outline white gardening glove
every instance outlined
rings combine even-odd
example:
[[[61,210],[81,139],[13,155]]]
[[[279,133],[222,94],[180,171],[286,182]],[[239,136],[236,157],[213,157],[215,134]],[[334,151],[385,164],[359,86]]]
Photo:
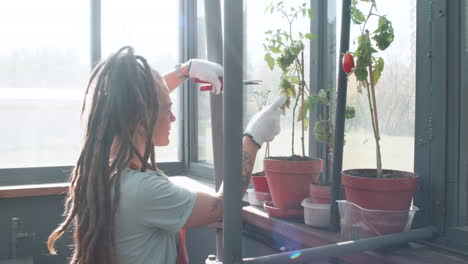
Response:
[[[249,122],[244,132],[244,135],[250,136],[253,141],[258,144],[259,148],[265,142],[269,142],[273,140],[274,137],[280,133],[280,117],[282,112],[280,108],[287,100],[287,96],[283,94],[276,99],[273,103],[265,107],[259,112],[254,115]]]
[[[191,65],[188,73],[190,77],[195,78],[211,83],[213,87],[212,93],[213,92],[217,94],[221,94],[221,90],[222,84],[218,78],[223,76],[223,68],[221,65],[206,60],[196,59],[192,59],[189,61]]]

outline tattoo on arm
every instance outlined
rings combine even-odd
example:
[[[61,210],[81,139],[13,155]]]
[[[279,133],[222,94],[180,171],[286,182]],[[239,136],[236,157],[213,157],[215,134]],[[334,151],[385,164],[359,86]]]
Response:
[[[243,170],[242,176],[243,190],[244,190],[248,187],[250,180],[251,175],[253,168],[253,162],[252,158],[247,152],[243,152],[242,157],[242,172]]]
[[[222,206],[223,204],[221,196],[220,198],[216,198],[213,202],[212,206],[211,211],[212,214],[216,214],[217,212],[217,211],[221,210],[222,213]],[[219,221],[223,218],[222,217],[221,215],[218,220],[217,218],[218,222]]]

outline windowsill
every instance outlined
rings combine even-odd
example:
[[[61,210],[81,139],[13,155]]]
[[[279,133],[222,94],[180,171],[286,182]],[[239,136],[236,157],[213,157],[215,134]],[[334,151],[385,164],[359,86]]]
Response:
[[[0,186],[0,198],[12,198],[33,197],[42,196],[61,195],[66,194],[69,188],[69,183],[49,183],[45,184],[38,184],[20,185]]]
[[[275,235],[280,235],[298,244],[303,248],[308,248],[327,245],[341,242],[340,234],[322,229],[312,228],[298,221],[289,221],[271,217],[261,208],[253,206],[247,206],[243,208],[243,214],[245,223],[254,226],[253,230],[273,239]],[[367,251],[345,256],[338,258],[348,263],[354,263],[358,264],[365,263],[381,263],[392,264],[419,263],[423,264],[440,263],[468,263],[468,258],[461,255],[457,255],[450,252],[437,249],[415,242],[410,242],[407,247],[399,247],[383,253],[379,251]]]
[[[66,182],[62,182],[60,183],[50,183],[36,184],[14,185],[0,186],[0,198],[14,198],[31,197],[48,196],[59,195],[63,195],[67,193],[69,189],[70,183]],[[206,191],[208,192],[213,191],[214,187],[211,183],[198,180],[195,180],[185,176],[172,176],[168,178],[170,178],[175,184],[179,184],[184,186],[193,191]]]

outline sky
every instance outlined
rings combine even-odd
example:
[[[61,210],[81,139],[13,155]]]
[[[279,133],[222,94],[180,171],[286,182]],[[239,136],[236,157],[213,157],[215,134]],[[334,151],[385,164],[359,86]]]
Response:
[[[31,49],[43,47],[58,49],[71,49],[79,53],[85,62],[89,62],[90,36],[90,1],[78,0],[15,0],[13,1],[3,1],[0,10],[0,33],[2,37],[0,44],[0,55],[11,53],[13,49]],[[177,25],[178,21],[178,1],[155,0],[151,1],[139,0],[128,1],[118,0],[102,0],[102,6],[103,54],[113,51],[131,39],[135,40],[141,54],[153,53],[156,48],[164,50],[173,49],[174,45],[178,39]],[[140,41],[143,35],[146,41]]]
[[[5,41],[0,42],[0,55],[10,53],[12,49],[46,47],[52,47],[58,49],[70,48],[82,55],[83,60],[87,63],[89,56],[90,13],[89,8],[90,1],[76,0],[16,0],[14,1],[2,1],[2,7],[0,11],[0,33]],[[102,0],[103,55],[108,53],[127,43],[129,39],[135,40],[137,47],[141,54],[154,53],[156,43],[158,49],[167,50],[173,49],[174,41],[178,39],[178,33],[174,24],[178,23],[178,1],[155,0],[151,1],[139,0],[131,1],[125,0]],[[382,14],[387,14],[392,21],[400,39],[393,44],[392,49],[397,50],[407,49],[409,42],[409,22],[411,18],[409,8],[412,1],[402,0],[378,1],[378,9],[386,11]],[[341,1],[329,1],[330,5],[328,16],[330,20],[334,20],[333,5],[337,7],[336,14],[341,15]],[[245,5],[249,8],[257,8],[262,10],[271,1],[251,1]],[[267,15],[262,17],[260,24],[274,25],[279,21],[272,16]],[[290,0],[289,2],[303,2],[298,0]],[[339,30],[340,24],[338,20],[337,29]]]

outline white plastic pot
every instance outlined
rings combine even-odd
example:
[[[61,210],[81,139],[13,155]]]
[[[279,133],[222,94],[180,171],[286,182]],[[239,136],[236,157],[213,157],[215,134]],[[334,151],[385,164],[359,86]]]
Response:
[[[303,200],[301,204],[304,208],[304,220],[305,224],[310,226],[317,227],[326,227],[329,225],[330,219],[330,204],[317,204],[311,203],[311,198],[307,198]]]

